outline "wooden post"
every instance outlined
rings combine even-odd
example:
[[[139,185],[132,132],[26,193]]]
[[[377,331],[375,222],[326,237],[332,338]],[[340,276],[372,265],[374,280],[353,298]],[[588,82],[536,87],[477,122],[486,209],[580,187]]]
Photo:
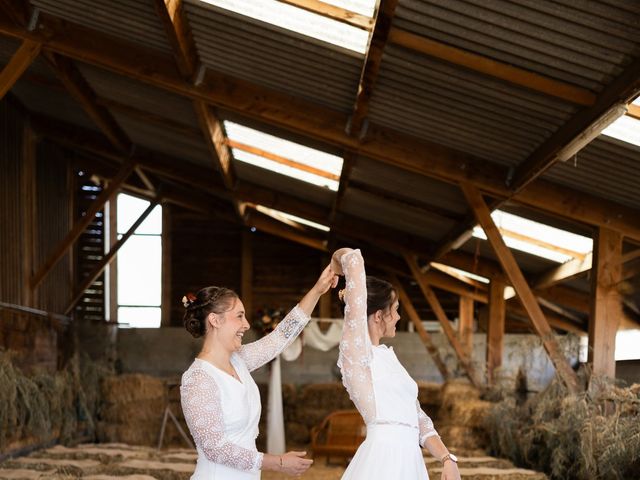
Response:
[[[474,310],[474,302],[472,298],[460,296],[459,301],[459,328],[458,335],[464,351],[469,359],[472,359],[473,347],[473,332]]]
[[[428,353],[429,353],[445,381],[451,376],[430,335],[425,329],[408,295],[396,276],[394,274],[391,279],[398,294],[401,305],[403,309],[408,315],[420,337]]]
[[[594,238],[594,257],[591,281],[591,313],[589,321],[589,351],[588,360],[592,365],[594,374],[604,375],[615,378],[615,343],[617,330],[622,314],[622,300],[618,287],[622,274],[621,264],[622,250],[622,236],[618,233],[600,226]]]
[[[487,324],[487,340],[486,351],[487,373],[487,381],[491,386],[495,381],[495,370],[501,367],[504,347],[505,320],[506,314],[506,303],[504,297],[505,282],[493,279],[490,284],[489,299],[489,316]]]
[[[498,258],[503,268],[529,316],[536,332],[541,338],[543,345],[556,369],[557,373],[566,385],[570,392],[574,393],[578,392],[578,381],[577,376],[563,355],[550,327],[539,305],[513,255],[506,245],[495,224],[488,208],[479,191],[471,185],[462,183],[461,188],[468,202],[475,214]]]
[[[418,266],[415,258],[405,253],[405,259],[410,268],[415,279],[439,321],[446,336],[454,350],[459,362],[463,367],[472,384],[477,387],[481,387],[481,382],[477,376],[470,359],[466,356],[463,348],[456,336],[452,326],[434,292],[425,280],[423,275]]]
[[[65,310],[65,315],[68,315],[82,297],[85,292],[116,256],[118,251],[153,210],[158,205],[157,201],[151,203],[147,208],[122,237],[122,238],[115,243],[108,252],[96,266],[92,272],[85,278],[77,290],[73,298],[70,302]]]
[[[31,64],[39,54],[41,47],[41,43],[33,41],[28,39],[24,39],[21,45],[9,62],[0,73],[0,101],[19,79],[24,72]]]
[[[253,251],[252,246],[253,240],[252,233],[247,229],[243,229],[242,234],[241,274],[241,295],[244,305],[246,318],[251,322],[254,314],[253,307]]]
[[[162,210],[162,280],[161,323],[162,326],[171,326],[172,308],[173,302],[179,299],[173,299],[172,284],[172,215],[172,209],[168,202],[164,202]]]
[[[118,323],[118,293],[117,289],[118,285],[117,277],[118,273],[117,262],[111,262],[109,265],[109,299],[110,323]],[[109,249],[118,242],[117,223],[117,198],[115,197],[108,201],[108,218],[105,218],[105,221],[109,222]]]
[[[106,202],[114,197],[119,188],[133,170],[135,166],[134,162],[128,160],[121,168],[117,175],[94,201],[89,209],[83,217],[74,225],[69,233],[57,246],[48,259],[31,279],[31,288],[34,289],[41,283],[44,278],[64,255],[73,244],[92,221],[98,211],[103,208]]]

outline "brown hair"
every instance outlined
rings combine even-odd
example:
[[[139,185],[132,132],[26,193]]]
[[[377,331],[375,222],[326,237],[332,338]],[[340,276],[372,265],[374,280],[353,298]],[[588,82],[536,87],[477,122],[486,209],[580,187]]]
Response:
[[[367,317],[379,310],[385,310],[389,309],[398,296],[392,284],[382,279],[371,276],[366,276],[367,300]],[[344,296],[345,290],[343,289],[338,292],[340,301],[344,303]]]
[[[210,286],[202,289],[197,292],[195,296],[189,296],[185,304],[186,311],[183,317],[183,323],[187,331],[195,338],[197,338],[205,335],[207,329],[206,320],[210,313],[221,314],[231,309],[238,296],[234,291],[223,287]]]

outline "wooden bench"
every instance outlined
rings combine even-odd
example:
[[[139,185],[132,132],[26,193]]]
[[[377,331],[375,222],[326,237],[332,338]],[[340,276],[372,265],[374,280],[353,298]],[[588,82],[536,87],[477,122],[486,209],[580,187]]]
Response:
[[[345,464],[353,457],[357,449],[364,439],[366,435],[366,428],[362,418],[357,410],[339,410],[330,414],[324,418],[320,425],[313,427],[311,431],[311,456],[322,455],[326,455],[326,462],[329,463],[331,457],[340,457],[344,460]]]

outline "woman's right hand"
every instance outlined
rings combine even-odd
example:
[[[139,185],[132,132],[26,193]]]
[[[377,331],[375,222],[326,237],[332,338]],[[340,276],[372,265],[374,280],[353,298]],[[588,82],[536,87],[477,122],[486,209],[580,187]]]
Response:
[[[337,250],[333,253],[330,266],[333,272],[338,275],[344,275],[342,268],[341,260],[342,256],[351,251],[351,248],[342,248]]]
[[[296,476],[302,475],[312,464],[314,460],[304,458],[307,452],[291,451],[281,456],[281,471],[289,475]]]

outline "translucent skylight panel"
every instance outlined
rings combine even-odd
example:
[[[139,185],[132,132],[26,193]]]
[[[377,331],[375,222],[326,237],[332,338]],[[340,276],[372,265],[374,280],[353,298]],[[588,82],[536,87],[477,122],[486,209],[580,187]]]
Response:
[[[624,115],[617,120],[603,131],[602,134],[640,147],[640,121],[628,115]]]
[[[328,188],[333,191],[337,191],[339,186],[339,182],[335,180],[330,179],[283,164],[268,159],[251,153],[236,149],[231,149],[235,160],[243,162],[281,174],[315,185]]]
[[[257,210],[263,213],[272,217],[288,223],[292,222],[305,225],[319,230],[325,231],[329,231],[330,229],[328,226],[320,224],[316,222],[284,212],[259,205],[256,206]]]
[[[541,247],[532,243],[510,237],[504,234],[503,237],[504,241],[508,247],[525,252],[560,263],[564,263],[572,258],[571,256],[552,250]],[[473,229],[473,236],[479,238],[486,240],[487,238],[482,228],[478,226]]]
[[[254,129],[231,122],[225,120],[224,125],[229,139],[266,151],[327,172],[340,177],[343,161],[341,157],[324,152],[277,137]]]
[[[274,0],[201,0],[201,1],[283,28],[329,43],[363,54],[365,53],[368,44],[369,32],[297,7]],[[364,4],[368,2],[356,2]]]
[[[492,218],[498,227],[510,231],[536,239],[542,242],[576,252],[582,254],[586,254],[592,251],[593,247],[593,239],[569,232],[502,211],[497,210],[492,213]]]
[[[449,270],[458,274],[477,281],[488,284],[490,281],[488,278],[460,269],[446,265],[435,262],[433,261],[431,265],[437,268],[441,268],[446,267],[446,270]]]
[[[640,330],[637,329],[633,330],[621,330],[617,332],[615,348],[615,360],[633,360],[640,359]]]
[[[321,0],[325,3],[333,5],[350,11],[356,13],[370,17],[374,15],[376,6],[378,2],[375,0]]]

